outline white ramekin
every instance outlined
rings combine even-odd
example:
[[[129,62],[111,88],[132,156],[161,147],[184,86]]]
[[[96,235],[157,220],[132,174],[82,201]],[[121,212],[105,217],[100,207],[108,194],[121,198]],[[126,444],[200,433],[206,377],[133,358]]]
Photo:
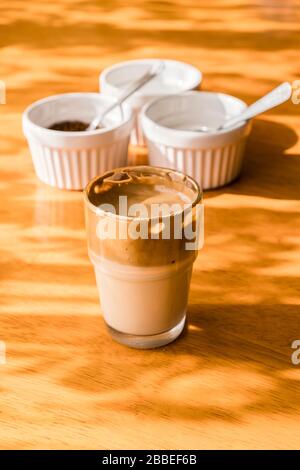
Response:
[[[77,190],[83,189],[92,178],[111,169],[122,166],[127,165],[127,154],[131,130],[133,123],[133,115],[131,109],[126,105],[118,107],[107,116],[104,122],[105,127],[101,130],[77,132],[70,132],[51,130],[47,128],[57,122],[68,120],[76,120],[89,123],[96,114],[100,113],[113,102],[114,98],[95,93],[69,93],[49,97],[38,101],[29,106],[23,114],[23,130],[30,148],[34,166],[38,178],[45,183],[59,188]]]
[[[251,122],[244,122],[226,130],[205,134],[194,130],[201,125],[216,127],[227,118],[237,115],[247,106],[244,102],[232,96],[220,93],[190,91],[180,95],[172,95],[154,100],[142,110],[142,124],[148,147],[149,164],[178,170],[191,176],[199,183],[202,189],[216,188],[227,184],[235,179],[240,173],[242,165],[246,139],[251,129]]]
[[[191,65],[183,62],[171,60],[163,60],[165,68],[162,72],[128,99],[127,102],[134,111],[135,123],[131,136],[131,145],[145,145],[141,125],[140,116],[140,112],[143,106],[156,98],[173,93],[180,93],[198,88],[202,79],[202,75],[200,71]],[[100,75],[99,79],[101,92],[108,95],[118,98],[128,84],[142,76],[146,71],[150,70],[151,66],[161,59],[144,59],[142,60],[132,60],[119,63],[105,69]]]

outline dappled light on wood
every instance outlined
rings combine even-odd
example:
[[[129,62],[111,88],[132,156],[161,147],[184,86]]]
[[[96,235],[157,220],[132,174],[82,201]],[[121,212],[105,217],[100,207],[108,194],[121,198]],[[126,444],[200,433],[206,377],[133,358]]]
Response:
[[[231,93],[250,103],[281,82],[299,79],[300,3],[296,0],[282,2],[231,0],[200,2],[190,0],[154,1],[93,1],[25,2],[13,0],[0,8],[1,79],[7,84],[7,104],[0,106],[0,240],[0,341],[6,341],[7,363],[0,366],[0,448],[111,448],[177,449],[202,448],[299,448],[300,390],[300,367],[291,364],[292,342],[299,338],[300,182],[299,105],[288,102],[256,120],[247,147],[243,174],[233,185],[205,193],[205,246],[195,263],[189,300],[188,322],[181,337],[169,346],[157,350],[139,351],[127,348],[112,341],[104,326],[92,267],[87,256],[82,193],[62,191],[48,187],[36,179],[27,145],[21,129],[21,112],[33,101],[55,93],[98,90],[98,75],[103,68],[118,61],[146,57],[170,58],[190,62],[204,73],[203,89]],[[130,163],[146,162],[146,152],[141,149],[130,149]]]

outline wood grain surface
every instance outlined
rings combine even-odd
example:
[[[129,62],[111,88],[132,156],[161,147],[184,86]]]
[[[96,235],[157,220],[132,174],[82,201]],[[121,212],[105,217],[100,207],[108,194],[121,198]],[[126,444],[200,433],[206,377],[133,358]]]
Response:
[[[57,190],[40,183],[35,176],[29,151],[21,129],[21,113],[32,101],[54,93],[97,90],[99,72],[105,67],[121,60],[145,57],[172,58],[191,62],[204,73],[203,89],[230,92],[250,103],[282,81],[299,79],[300,1],[253,0],[169,1],[29,1],[0,2],[0,77],[7,85],[7,103],[0,106],[0,240],[0,340],[5,341],[7,350],[6,364],[0,365],[0,448],[46,449],[121,449],[296,448],[300,446],[300,367],[291,364],[292,342],[300,337],[299,307],[300,215],[300,183],[299,106],[289,102],[256,120],[247,149],[243,175],[234,184],[206,194],[205,246],[195,265],[190,292],[188,325],[182,337],[168,347],[149,351],[132,350],[112,342],[105,329],[98,300],[93,270],[87,256],[83,214],[82,193]],[[146,156],[143,152],[131,151],[131,163],[143,162]]]

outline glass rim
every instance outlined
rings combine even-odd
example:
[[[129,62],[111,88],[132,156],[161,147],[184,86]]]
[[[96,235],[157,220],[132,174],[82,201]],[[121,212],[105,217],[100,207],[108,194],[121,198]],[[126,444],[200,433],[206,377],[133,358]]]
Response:
[[[203,192],[198,183],[190,176],[184,173],[174,169],[164,167],[160,167],[149,165],[135,165],[131,166],[119,167],[108,171],[100,175],[98,175],[91,180],[89,182],[86,186],[83,191],[84,201],[86,207],[97,215],[108,217],[112,217],[117,219],[130,221],[135,220],[155,220],[155,218],[150,216],[146,218],[126,215],[115,214],[111,212],[103,210],[96,206],[90,201],[89,194],[91,188],[96,181],[100,178],[109,173],[113,171],[120,170],[127,170],[129,174],[131,170],[132,171],[141,170],[149,171],[153,170],[160,174],[164,174],[168,173],[177,174],[183,177],[182,182],[184,183],[187,181],[191,183],[196,194],[194,199],[189,205],[191,209],[203,202]],[[157,218],[163,219],[164,218],[169,218],[177,214],[169,214],[167,215],[161,215]],[[180,213],[184,213],[183,209]]]

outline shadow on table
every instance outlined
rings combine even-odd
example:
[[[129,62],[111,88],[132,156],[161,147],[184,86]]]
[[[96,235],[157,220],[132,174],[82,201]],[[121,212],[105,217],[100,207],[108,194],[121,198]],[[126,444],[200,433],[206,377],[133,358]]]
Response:
[[[231,184],[217,190],[205,191],[205,199],[217,196],[224,193],[233,194],[239,194],[257,196],[279,199],[300,199],[299,185],[300,173],[300,155],[295,155],[285,154],[285,151],[294,146],[298,142],[298,137],[295,131],[291,128],[283,124],[262,119],[256,119],[253,124],[253,128],[247,144],[243,171],[239,179]]]
[[[30,11],[27,18],[25,16],[27,12],[21,9],[18,3],[14,10],[20,13],[12,15],[3,7],[2,15],[6,20],[2,26],[0,34],[0,44],[8,47],[17,44],[22,44],[27,47],[35,47],[51,49],[55,48],[59,45],[66,48],[79,44],[93,46],[99,41],[107,47],[110,53],[133,49],[140,45],[166,43],[173,48],[183,47],[196,48],[200,47],[207,50],[221,50],[230,48],[236,50],[283,51],[289,48],[295,48],[299,41],[299,31],[292,28],[275,27],[257,31],[241,30],[237,31],[229,27],[223,27],[225,18],[230,19],[232,9],[236,10],[236,5],[226,11],[218,7],[212,10],[211,14],[207,16],[204,24],[197,21],[191,23],[190,8],[184,8],[178,1],[165,3],[165,8],[158,11],[151,11],[151,6],[154,2],[150,1],[145,4],[140,2],[134,7],[139,17],[133,18],[125,13],[120,2],[114,2],[106,12],[102,5],[93,11],[86,11],[83,7],[81,16],[78,15],[78,10],[68,2],[61,2],[59,9],[49,15],[48,11],[40,8],[38,12]],[[112,7],[122,20],[122,27],[118,27],[118,22],[112,22],[109,13]],[[169,27],[172,20],[177,21],[187,19],[188,25],[184,28]],[[214,29],[203,25],[212,21],[221,23],[216,34]],[[293,21],[297,20],[299,14],[293,10]],[[154,23],[152,28],[147,27],[141,28],[143,24],[149,24]],[[160,26],[155,22],[158,16],[160,20]],[[201,12],[202,8],[194,8]],[[68,23],[64,20],[68,16]]]
[[[292,415],[299,411],[300,380],[291,361],[291,341],[297,338],[297,327],[299,320],[299,307],[295,305],[245,305],[227,304],[221,305],[199,304],[190,306],[188,324],[184,333],[175,343],[157,350],[141,351],[129,349],[113,342],[109,337],[100,318],[90,316],[40,315],[1,318],[5,324],[9,356],[10,371],[5,373],[4,390],[9,388],[9,377],[11,373],[13,383],[29,376],[36,395],[34,407],[31,413],[32,422],[39,419],[39,410],[47,406],[48,413],[62,407],[61,397],[65,397],[64,408],[69,410],[64,419],[66,424],[68,415],[73,423],[72,412],[76,413],[78,403],[84,404],[90,425],[96,424],[104,413],[124,413],[124,427],[127,415],[150,418],[188,419],[192,421],[203,421],[214,420],[232,422],[243,422],[261,415],[283,414]],[[46,396],[36,391],[45,383],[51,401],[47,401]]]

